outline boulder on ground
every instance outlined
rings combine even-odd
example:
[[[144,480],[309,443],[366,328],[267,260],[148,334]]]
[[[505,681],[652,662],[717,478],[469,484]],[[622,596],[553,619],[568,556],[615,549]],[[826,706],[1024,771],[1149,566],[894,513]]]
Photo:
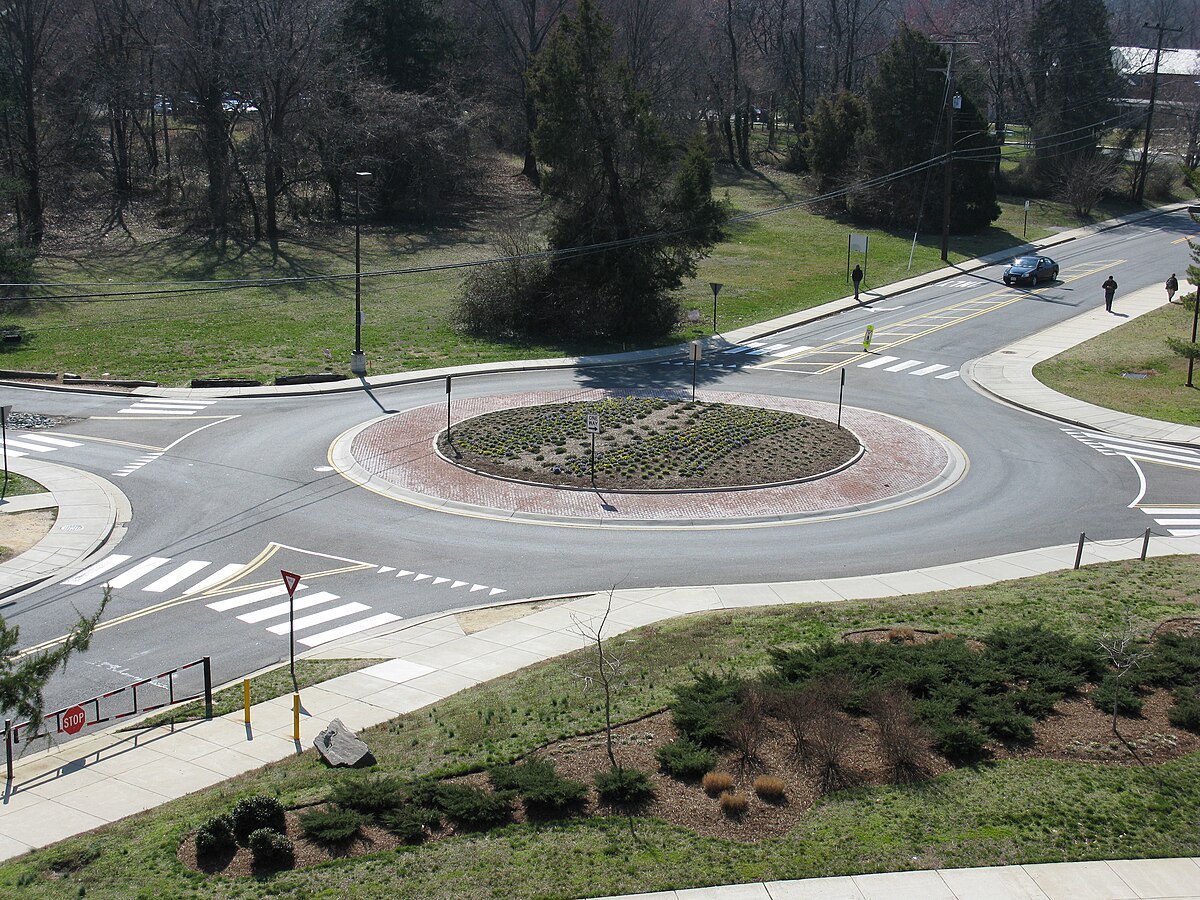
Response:
[[[375,764],[375,759],[366,744],[344,725],[341,720],[335,718],[329,724],[314,740],[314,745],[327,764],[333,767],[357,767]]]

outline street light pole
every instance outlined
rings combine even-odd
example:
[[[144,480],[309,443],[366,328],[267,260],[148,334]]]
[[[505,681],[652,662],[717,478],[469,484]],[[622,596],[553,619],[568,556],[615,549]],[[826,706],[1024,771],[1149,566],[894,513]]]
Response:
[[[1198,290],[1194,298],[1193,321],[1193,325],[1191,338],[1193,346],[1197,343],[1198,324],[1200,324],[1200,290]],[[1195,360],[1195,356],[1189,356],[1188,361],[1188,366],[1187,387],[1193,387],[1193,372]]]
[[[360,202],[361,182],[371,177],[371,172],[355,172],[355,343],[351,361],[351,373],[356,376],[366,376],[366,363],[361,344],[362,311],[361,306],[361,263],[360,240],[361,210]]]

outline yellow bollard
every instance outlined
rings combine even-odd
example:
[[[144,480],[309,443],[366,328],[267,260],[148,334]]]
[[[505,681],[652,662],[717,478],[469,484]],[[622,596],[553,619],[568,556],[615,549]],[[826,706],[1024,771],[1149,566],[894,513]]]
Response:
[[[244,707],[244,722],[249,725],[251,721],[251,716],[250,709],[251,705],[250,698],[250,678],[244,678],[243,683]]]
[[[301,739],[300,734],[300,695],[296,692],[293,696],[293,713],[294,735],[294,741],[299,743]]]

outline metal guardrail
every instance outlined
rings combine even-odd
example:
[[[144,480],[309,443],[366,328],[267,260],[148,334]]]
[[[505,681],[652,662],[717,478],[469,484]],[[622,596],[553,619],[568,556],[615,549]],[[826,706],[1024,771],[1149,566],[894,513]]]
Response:
[[[123,687],[45,714],[42,719],[44,725],[51,720],[55,722],[54,732],[64,732],[64,716],[77,708],[84,711],[84,721],[74,728],[71,733],[84,727],[122,719],[134,715],[197,699],[203,696],[205,704],[205,718],[211,719],[213,714],[211,669],[210,658],[206,656],[158,675],[143,679]],[[198,665],[203,667],[203,690],[186,696],[175,696],[175,675]],[[13,746],[20,743],[22,731],[30,726],[31,722],[15,723],[6,719],[4,725],[4,735],[7,775],[9,781],[13,780]],[[156,687],[164,677],[167,681],[168,699],[164,702],[138,708],[138,688],[152,683]],[[132,692],[132,708],[102,717],[100,713],[100,702],[126,692]],[[38,737],[39,733],[24,736],[26,742]],[[90,705],[93,716],[88,720],[87,709]],[[44,730],[39,734],[48,734],[49,730]]]

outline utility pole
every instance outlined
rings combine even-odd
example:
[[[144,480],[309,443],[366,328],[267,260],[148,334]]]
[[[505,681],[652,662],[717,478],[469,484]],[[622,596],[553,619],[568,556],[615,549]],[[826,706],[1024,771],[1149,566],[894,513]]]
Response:
[[[948,43],[950,48],[946,73],[946,103],[945,114],[946,120],[942,226],[941,243],[941,259],[948,262],[949,228],[951,206],[952,162],[954,125],[954,112],[961,107],[962,97],[955,92],[953,71],[956,45],[978,43],[973,41],[951,41],[942,43]]]
[[[1182,33],[1183,28],[1168,28],[1159,23],[1152,25],[1143,22],[1143,28],[1158,30],[1148,110],[1144,138],[1134,198],[1135,203],[1143,202],[1148,170],[1148,151],[1151,138],[1152,122],[1157,91],[1157,79],[1163,46],[1164,32]]]

